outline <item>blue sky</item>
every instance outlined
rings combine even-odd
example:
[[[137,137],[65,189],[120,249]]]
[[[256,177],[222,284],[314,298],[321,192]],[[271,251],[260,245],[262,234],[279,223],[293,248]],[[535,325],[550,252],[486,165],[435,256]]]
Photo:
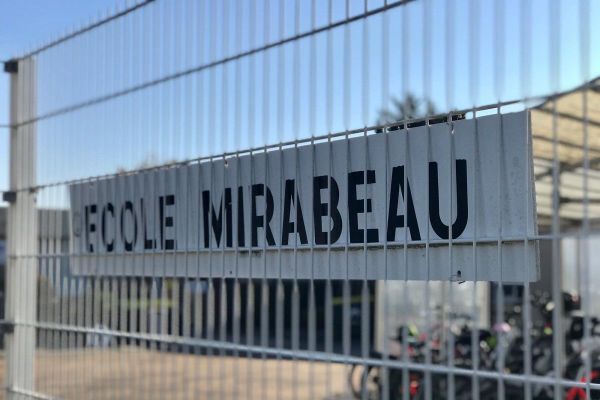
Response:
[[[98,17],[99,13],[106,14],[110,8],[112,13],[116,4],[115,0],[34,0],[16,1],[2,0],[0,4],[0,59],[4,61],[36,47],[52,38],[62,35],[67,31],[88,23],[91,17]],[[8,132],[3,127],[0,131],[0,190],[7,189],[8,149]],[[0,76],[0,124],[5,125],[9,120],[8,110],[9,86],[8,75],[3,73]]]
[[[385,21],[381,14],[234,62],[64,116],[46,119],[38,125],[38,173],[40,182],[60,181],[113,172],[118,168],[133,168],[145,161],[158,162],[213,154],[374,124],[381,109],[406,92],[433,100],[438,112],[552,93],[583,84],[580,45],[580,8],[583,1],[552,0],[454,1],[430,0],[428,40],[423,37],[424,1],[419,1],[388,11]],[[272,4],[266,13],[264,0],[255,2],[255,19],[249,19],[251,2],[242,2],[238,21],[231,2],[200,9],[190,1],[166,2],[160,0],[142,13],[130,15],[127,20],[106,26],[68,44],[43,53],[38,59],[39,113],[46,113],[96,96],[112,92],[262,44],[268,22],[268,41],[295,34],[295,1],[286,1],[281,20],[279,4]],[[114,9],[114,1],[30,0],[18,2],[4,2],[0,14],[0,53],[4,60],[62,34]],[[311,29],[312,0],[299,3],[298,30],[302,32]],[[7,123],[7,75],[0,78],[0,122]],[[315,2],[315,24],[320,25],[327,21],[327,2]],[[588,77],[600,75],[600,52],[591,52]],[[592,22],[589,34],[591,49],[600,48],[600,27]],[[344,0],[332,0],[332,20],[345,17]],[[3,128],[0,143],[0,159],[7,166],[7,131]],[[363,0],[350,0],[350,15],[362,12]],[[387,29],[387,81],[384,74],[383,30]],[[590,2],[589,18],[600,16],[600,2]],[[331,72],[326,69],[328,41],[331,45]],[[381,6],[384,0],[368,0],[369,10]],[[524,31],[521,22],[521,12],[531,13]],[[6,188],[6,169],[0,172],[0,188]],[[224,18],[223,4],[228,4],[228,18]],[[344,53],[346,39],[352,51]],[[531,40],[522,40],[529,31]]]

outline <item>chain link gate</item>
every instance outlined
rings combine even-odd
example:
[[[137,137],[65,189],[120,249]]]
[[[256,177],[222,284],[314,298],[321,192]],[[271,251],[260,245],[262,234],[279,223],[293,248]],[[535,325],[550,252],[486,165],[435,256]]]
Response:
[[[253,1],[151,0],[127,3],[4,64],[11,80],[10,187],[2,197],[7,206],[4,344],[6,398],[187,398],[464,399],[468,398],[579,399],[600,397],[599,307],[596,286],[600,137],[600,93],[598,83],[597,28],[590,23],[600,10],[595,2],[478,0]]]

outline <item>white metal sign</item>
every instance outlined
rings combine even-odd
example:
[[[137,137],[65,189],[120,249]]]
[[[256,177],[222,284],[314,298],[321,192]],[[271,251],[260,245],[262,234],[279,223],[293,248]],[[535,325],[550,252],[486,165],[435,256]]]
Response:
[[[535,236],[537,231],[528,112],[523,112],[417,127],[384,134],[362,135],[205,161],[175,168],[161,169],[71,186],[72,268],[80,274],[295,278],[304,279],[367,279],[531,281],[538,279],[538,257]]]

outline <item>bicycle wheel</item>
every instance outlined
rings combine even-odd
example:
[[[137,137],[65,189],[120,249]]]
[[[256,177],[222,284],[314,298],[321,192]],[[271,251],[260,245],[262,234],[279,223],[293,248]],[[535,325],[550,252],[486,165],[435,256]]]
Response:
[[[365,399],[373,400],[378,398],[379,384],[378,368],[376,367],[357,364],[352,366],[348,375],[348,384],[355,399]]]

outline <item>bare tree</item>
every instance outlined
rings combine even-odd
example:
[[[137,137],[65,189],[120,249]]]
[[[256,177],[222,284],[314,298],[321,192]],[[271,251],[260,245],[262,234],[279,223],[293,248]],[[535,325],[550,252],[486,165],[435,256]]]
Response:
[[[418,99],[415,95],[408,93],[403,100],[395,98],[392,99],[393,108],[381,110],[378,120],[378,124],[380,125],[407,120],[421,118],[434,115],[436,112],[434,104],[429,99]]]

